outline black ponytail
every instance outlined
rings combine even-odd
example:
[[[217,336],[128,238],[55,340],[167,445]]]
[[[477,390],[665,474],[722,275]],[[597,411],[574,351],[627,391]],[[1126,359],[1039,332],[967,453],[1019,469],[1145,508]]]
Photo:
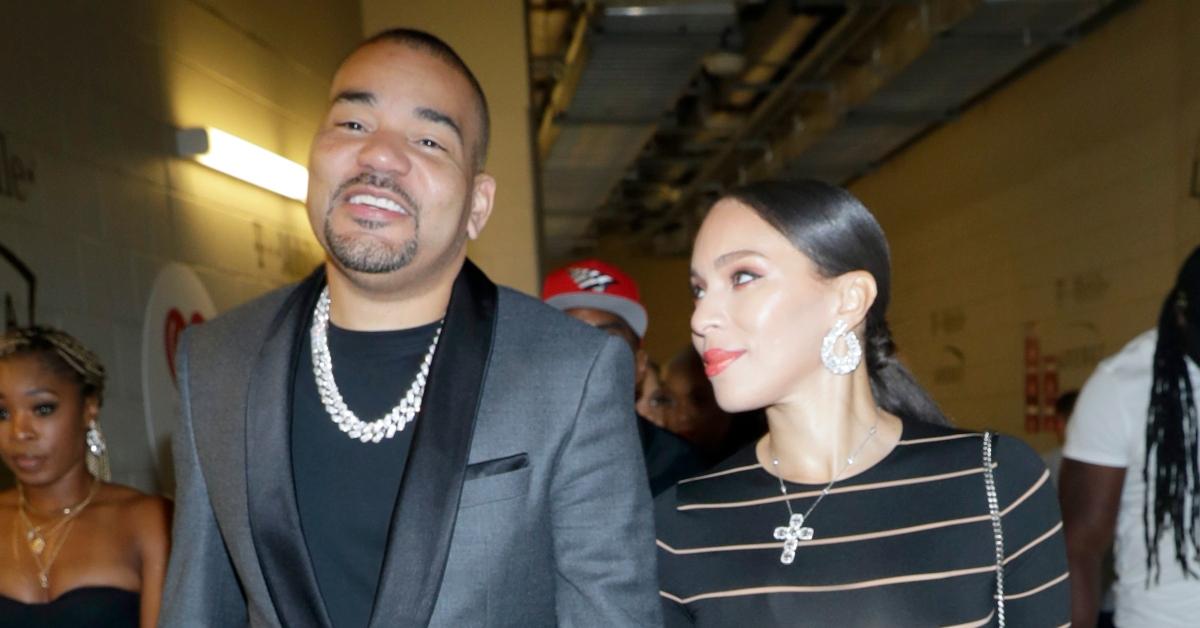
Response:
[[[949,421],[937,404],[917,381],[915,377],[895,356],[895,347],[888,325],[882,317],[875,323],[868,317],[866,334],[867,344],[864,354],[866,360],[873,396],[880,407],[897,416],[942,425],[951,425]]]
[[[900,417],[948,426],[949,421],[934,401],[896,356],[895,345],[885,317],[890,297],[890,253],[883,231],[874,217],[858,199],[842,188],[814,180],[798,181],[764,181],[741,187],[726,195],[746,205],[790,240],[794,246],[812,260],[822,275],[830,279],[855,270],[864,270],[874,277],[877,288],[876,298],[867,314],[864,336],[864,355],[873,395],[881,408]]]

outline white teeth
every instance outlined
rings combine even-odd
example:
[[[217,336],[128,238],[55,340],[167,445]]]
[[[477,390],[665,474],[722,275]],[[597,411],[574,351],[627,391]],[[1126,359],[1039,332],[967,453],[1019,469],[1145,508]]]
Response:
[[[401,205],[390,199],[382,197],[365,194],[358,194],[351,197],[348,201],[352,204],[359,204],[374,207],[388,211],[399,213],[408,213]]]

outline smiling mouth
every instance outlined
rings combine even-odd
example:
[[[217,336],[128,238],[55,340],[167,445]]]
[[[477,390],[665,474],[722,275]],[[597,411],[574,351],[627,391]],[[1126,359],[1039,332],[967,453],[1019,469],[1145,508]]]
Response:
[[[393,213],[405,215],[410,215],[409,211],[397,202],[389,198],[368,194],[355,194],[348,198],[347,202],[354,205],[360,205],[382,210]]]
[[[717,376],[722,372],[730,365],[744,354],[745,350],[734,351],[730,351],[718,349],[711,349],[703,353],[702,357],[705,367],[705,373],[707,377],[712,378]]]

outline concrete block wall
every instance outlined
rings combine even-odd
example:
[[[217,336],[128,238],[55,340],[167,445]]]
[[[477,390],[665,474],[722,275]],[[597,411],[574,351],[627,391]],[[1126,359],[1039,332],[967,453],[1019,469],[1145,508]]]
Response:
[[[304,164],[310,140],[325,108],[328,82],[339,61],[362,38],[359,2],[350,0],[296,0],[289,2],[222,0],[125,0],[121,2],[55,0],[43,3],[11,3],[0,23],[0,76],[5,77],[0,100],[0,127],[9,153],[34,166],[34,181],[22,186],[24,199],[0,194],[0,242],[33,270],[38,281],[37,321],[67,329],[102,355],[111,377],[101,419],[113,454],[114,479],[149,491],[159,488],[145,423],[142,384],[142,331],[149,292],[158,270],[171,261],[185,264],[197,272],[220,312],[303,275],[320,262],[320,249],[312,237],[303,206],[172,155],[174,128],[214,125]]]

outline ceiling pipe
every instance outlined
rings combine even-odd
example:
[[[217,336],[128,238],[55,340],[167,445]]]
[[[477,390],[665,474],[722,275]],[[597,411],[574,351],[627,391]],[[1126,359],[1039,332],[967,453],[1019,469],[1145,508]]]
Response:
[[[562,77],[553,89],[543,113],[537,136],[537,145],[540,162],[548,156],[560,129],[557,121],[569,107],[588,61],[586,36],[595,12],[594,2],[589,2],[581,13],[575,24],[571,40],[564,58]]]

